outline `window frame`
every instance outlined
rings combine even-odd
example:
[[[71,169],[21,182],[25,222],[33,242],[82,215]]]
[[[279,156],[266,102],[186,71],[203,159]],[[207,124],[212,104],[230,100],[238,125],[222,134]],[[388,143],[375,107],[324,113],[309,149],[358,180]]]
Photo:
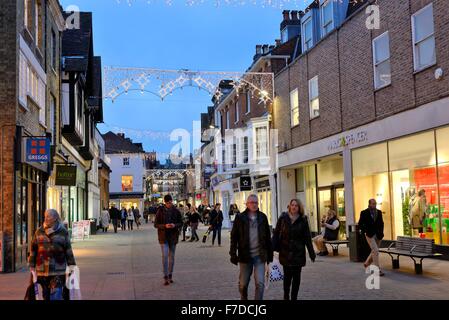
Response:
[[[299,125],[299,92],[298,88],[293,89],[295,90],[290,91],[290,109],[291,123],[291,127],[295,127],[295,126]],[[296,107],[293,108],[293,102],[292,104],[293,96],[295,93],[296,95],[296,99],[295,104],[296,102]],[[294,114],[297,113],[297,117],[295,118],[294,119]],[[295,111],[296,109],[296,113]]]
[[[320,18],[321,32],[323,37],[332,32],[332,31],[335,27],[335,23],[334,10],[333,4],[334,0],[325,0],[320,6],[320,12],[321,20]],[[330,6],[331,14],[331,19],[325,26],[324,17],[324,11],[325,7],[327,7]],[[327,32],[326,33],[326,28],[330,25],[331,25],[331,29]]]
[[[235,120],[234,124],[237,124],[239,121],[239,100],[237,100],[234,105],[235,116]]]
[[[320,116],[319,99],[319,78],[317,74],[316,76],[310,79],[308,83],[309,99],[309,104],[310,120],[314,119]],[[313,115],[312,110],[312,102],[316,100],[318,100],[318,115]],[[316,81],[315,80],[316,78],[317,96],[312,98],[311,91],[312,88],[311,83]]]
[[[387,31],[372,40],[373,63],[374,86],[375,90],[378,90],[388,86],[391,85],[391,57],[390,42],[389,31]],[[389,57],[384,60],[377,62],[375,61],[377,60],[376,53],[376,45],[375,47],[376,42],[383,38],[384,37],[388,37],[388,56]],[[380,85],[377,81],[377,77],[378,71],[379,66],[383,64],[388,61],[390,62],[390,79],[388,83]]]
[[[130,165],[130,157],[123,157],[122,160],[122,166],[125,167],[129,167]]]
[[[249,114],[251,111],[251,96],[250,91],[247,91],[246,96],[246,113],[244,114]]]
[[[309,50],[313,47],[314,43],[313,42],[313,38],[314,34],[313,29],[313,21],[312,17],[308,17],[304,23],[302,23],[302,51],[305,52]],[[309,24],[310,22],[311,28],[311,34],[310,39],[311,40],[306,41],[306,25]],[[306,49],[306,45],[308,41],[312,42],[311,43],[310,47],[307,47],[307,49]]]
[[[230,114],[229,110],[230,109],[226,110],[226,129],[230,129]]]
[[[432,66],[437,63],[436,52],[436,43],[434,49],[435,54],[435,58],[432,62],[428,64],[423,66],[419,66],[419,53],[418,46],[425,41],[433,37],[435,44],[435,21],[434,16],[433,3],[430,3],[416,12],[411,16],[412,36],[413,49],[414,71],[419,72]],[[416,40],[416,30],[415,32],[416,24],[416,17],[429,9],[433,10],[432,11],[433,33],[422,39],[418,43]]]

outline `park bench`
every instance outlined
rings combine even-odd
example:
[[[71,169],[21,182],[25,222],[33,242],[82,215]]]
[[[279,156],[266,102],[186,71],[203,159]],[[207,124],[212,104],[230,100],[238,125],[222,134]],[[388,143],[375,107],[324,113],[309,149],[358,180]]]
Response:
[[[332,240],[328,241],[326,240],[325,239],[324,244],[328,244],[331,245],[333,253],[333,256],[338,256],[338,249],[339,245],[348,244],[349,244],[349,241],[347,240]]]
[[[399,256],[408,256],[414,261],[415,271],[416,274],[422,274],[422,263],[423,259],[441,256],[441,254],[435,252],[435,244],[433,239],[427,239],[408,237],[398,236],[396,243],[393,242],[388,248],[380,248],[378,252],[388,253],[392,259],[392,265],[393,269],[399,269]],[[394,243],[396,247],[393,247]]]

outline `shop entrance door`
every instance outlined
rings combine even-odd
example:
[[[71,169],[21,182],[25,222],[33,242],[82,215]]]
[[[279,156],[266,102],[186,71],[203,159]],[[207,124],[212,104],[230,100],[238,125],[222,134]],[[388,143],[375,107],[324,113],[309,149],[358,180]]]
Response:
[[[326,217],[328,210],[330,209],[334,210],[337,214],[338,218],[340,222],[340,229],[339,235],[340,239],[346,239],[346,217],[345,213],[344,190],[343,184],[334,186],[319,188],[318,200],[319,202],[318,225],[321,226],[321,221],[322,217]]]

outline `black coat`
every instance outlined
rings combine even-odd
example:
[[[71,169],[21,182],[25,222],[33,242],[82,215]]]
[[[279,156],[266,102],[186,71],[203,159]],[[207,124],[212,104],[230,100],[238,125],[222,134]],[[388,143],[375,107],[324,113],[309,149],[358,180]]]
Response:
[[[306,216],[301,216],[292,224],[288,213],[283,213],[279,219],[273,234],[273,244],[274,250],[279,252],[279,261],[284,266],[300,266],[302,267],[306,265],[306,246],[311,260],[315,260],[315,252],[312,243],[311,235],[308,222]]]
[[[371,215],[370,209],[369,208],[362,211],[360,217],[358,224],[361,232],[371,238],[372,238],[375,234],[378,240],[382,240],[384,236],[384,224],[381,210],[377,210],[377,219],[374,221]]]
[[[213,227],[221,227],[224,219],[223,214],[221,210],[218,211],[214,209],[214,210],[211,211],[209,219],[210,223]]]
[[[120,211],[116,208],[114,207],[110,209],[109,212],[111,220],[120,220],[121,218]]]
[[[183,223],[181,214],[178,209],[174,207],[168,208],[164,206],[160,206],[157,212],[155,220],[154,225],[158,230],[158,239],[160,244],[164,244],[166,241],[172,244],[177,244],[179,236],[179,231],[182,227]],[[175,227],[170,229],[166,229],[165,225],[171,223],[175,224]]]
[[[237,215],[234,221],[231,233],[231,238],[230,253],[231,259],[236,259],[242,263],[248,263],[251,259],[250,253],[249,224],[248,209]],[[260,252],[259,256],[262,262],[273,262],[273,252],[271,240],[271,234],[268,223],[268,219],[264,213],[257,211],[258,233]]]

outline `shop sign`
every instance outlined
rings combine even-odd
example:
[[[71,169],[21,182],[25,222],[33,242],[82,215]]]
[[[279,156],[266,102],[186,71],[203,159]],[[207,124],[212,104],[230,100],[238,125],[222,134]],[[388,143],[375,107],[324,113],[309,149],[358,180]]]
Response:
[[[27,138],[26,145],[26,162],[50,162],[50,139],[46,138]]]
[[[251,177],[249,176],[244,176],[240,177],[240,191],[251,191],[252,189],[252,184]]]
[[[84,240],[86,237],[89,238],[90,232],[90,220],[83,220],[81,221],[77,221],[72,223],[72,240]]]
[[[238,190],[239,189],[238,182],[233,182],[233,188],[234,190]]]
[[[62,186],[76,186],[77,176],[77,167],[75,166],[71,166],[60,165],[56,166],[56,176],[55,185]]]
[[[358,143],[362,143],[367,141],[367,131],[362,131],[360,132],[346,135],[332,141],[331,142],[328,147],[328,150],[331,151],[348,146]]]
[[[257,182],[256,183],[256,189],[260,189],[269,187],[270,186],[269,181],[270,180],[265,180]]]

